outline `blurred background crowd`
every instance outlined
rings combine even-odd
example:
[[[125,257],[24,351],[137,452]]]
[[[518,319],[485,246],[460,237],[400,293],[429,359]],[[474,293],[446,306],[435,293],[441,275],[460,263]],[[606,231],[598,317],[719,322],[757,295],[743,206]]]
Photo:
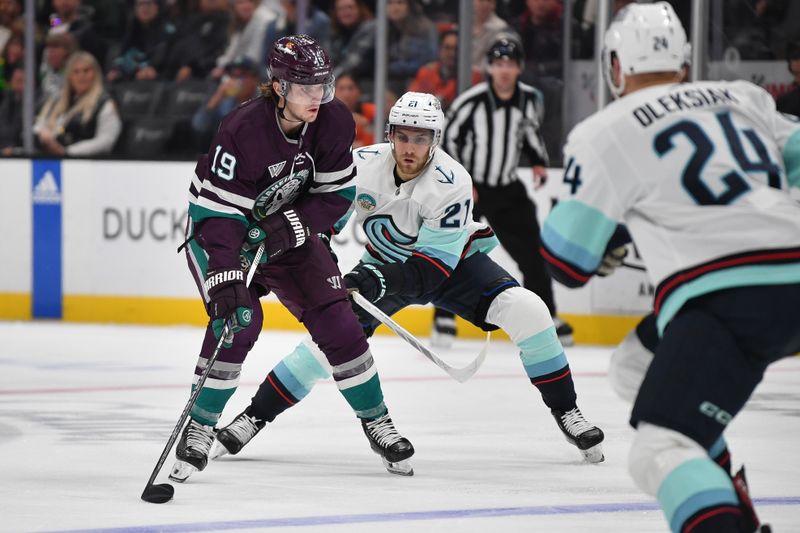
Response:
[[[306,14],[298,13],[296,0],[36,0],[35,87],[26,87],[24,74],[25,40],[22,0],[0,0],[0,153],[5,156],[26,155],[22,149],[22,94],[31,89],[35,95],[34,139],[38,155],[189,159],[206,150],[220,119],[237,104],[254,96],[266,73],[266,55],[274,40],[296,32],[300,16],[306,31],[324,44],[336,65],[336,94],[352,110],[358,128],[356,146],[382,141],[372,130],[376,97],[385,98],[387,111],[398,95],[409,89],[437,94],[446,108],[457,95],[458,0],[388,0],[387,92],[383,95],[374,95],[375,35],[374,0],[308,0]],[[567,11],[564,0],[473,0],[473,20],[471,36],[472,85],[486,77],[486,50],[502,34],[519,40],[526,56],[521,80],[538,88],[544,96],[546,112],[542,132],[556,165],[566,127],[563,123],[564,59],[593,59],[596,0],[572,0]],[[795,80],[773,93],[787,112],[800,113],[800,2],[787,0],[729,0],[711,32],[716,36],[709,49],[710,59],[784,61]],[[671,1],[688,29],[691,15],[691,0]],[[617,0],[615,10],[629,3]]]

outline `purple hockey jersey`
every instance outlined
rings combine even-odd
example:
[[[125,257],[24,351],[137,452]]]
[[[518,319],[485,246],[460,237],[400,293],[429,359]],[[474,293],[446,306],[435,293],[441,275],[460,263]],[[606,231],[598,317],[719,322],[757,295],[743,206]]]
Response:
[[[241,105],[224,118],[207,154],[199,158],[190,188],[189,215],[195,228],[202,225],[197,240],[209,255],[209,268],[230,267],[239,264],[239,251],[247,224],[273,214],[285,205],[292,205],[313,232],[327,231],[345,213],[352,202],[355,190],[353,179],[356,173],[351,151],[355,128],[351,113],[338,98],[321,106],[316,121],[303,125],[299,139],[288,138],[279,127],[276,107],[270,98],[258,97]]]

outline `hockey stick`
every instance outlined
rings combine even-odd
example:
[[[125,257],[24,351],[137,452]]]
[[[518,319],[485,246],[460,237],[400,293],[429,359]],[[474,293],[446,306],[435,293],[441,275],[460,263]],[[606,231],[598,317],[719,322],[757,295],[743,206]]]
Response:
[[[626,262],[622,262],[621,265],[622,266],[630,269],[642,271],[646,271],[646,268],[643,266],[641,266]]]
[[[356,291],[352,291],[350,296],[356,304],[393,331],[458,382],[463,383],[472,377],[482,365],[488,352],[490,336],[488,332],[485,344],[476,359],[463,368],[456,368],[445,362],[384,312]]]
[[[174,487],[168,483],[158,484],[153,483],[171,450],[187,418],[199,395],[212,367],[216,360],[224,342],[229,333],[230,325],[230,320],[227,320],[221,333],[220,338],[212,354],[208,359],[206,367],[201,375],[195,388],[186,404],[150,477],[141,495],[141,499],[150,503],[165,503],[174,497]],[[246,286],[249,287],[265,249],[263,241],[256,252],[246,278]]]

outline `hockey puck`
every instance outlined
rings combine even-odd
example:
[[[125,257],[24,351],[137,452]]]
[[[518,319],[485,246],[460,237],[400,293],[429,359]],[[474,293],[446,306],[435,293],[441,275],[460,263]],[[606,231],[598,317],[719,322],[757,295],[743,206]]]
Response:
[[[174,487],[169,484],[166,483],[162,484],[148,485],[142,493],[141,498],[143,500],[150,503],[160,504],[168,502],[173,498],[174,492]]]

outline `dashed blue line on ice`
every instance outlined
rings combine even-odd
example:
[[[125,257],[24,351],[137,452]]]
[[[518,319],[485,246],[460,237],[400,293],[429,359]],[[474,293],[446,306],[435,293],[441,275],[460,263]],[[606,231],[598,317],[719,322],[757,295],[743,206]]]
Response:
[[[561,515],[594,513],[616,513],[654,511],[660,509],[655,502],[625,502],[573,505],[565,505],[448,510],[367,514],[315,516],[200,523],[134,526],[114,528],[61,531],[51,533],[143,533],[156,532],[173,533],[203,531],[215,531],[276,528],[368,523],[439,520],[470,518],[487,518],[517,516]],[[754,499],[755,506],[783,506],[800,505],[800,497],[776,497]]]

